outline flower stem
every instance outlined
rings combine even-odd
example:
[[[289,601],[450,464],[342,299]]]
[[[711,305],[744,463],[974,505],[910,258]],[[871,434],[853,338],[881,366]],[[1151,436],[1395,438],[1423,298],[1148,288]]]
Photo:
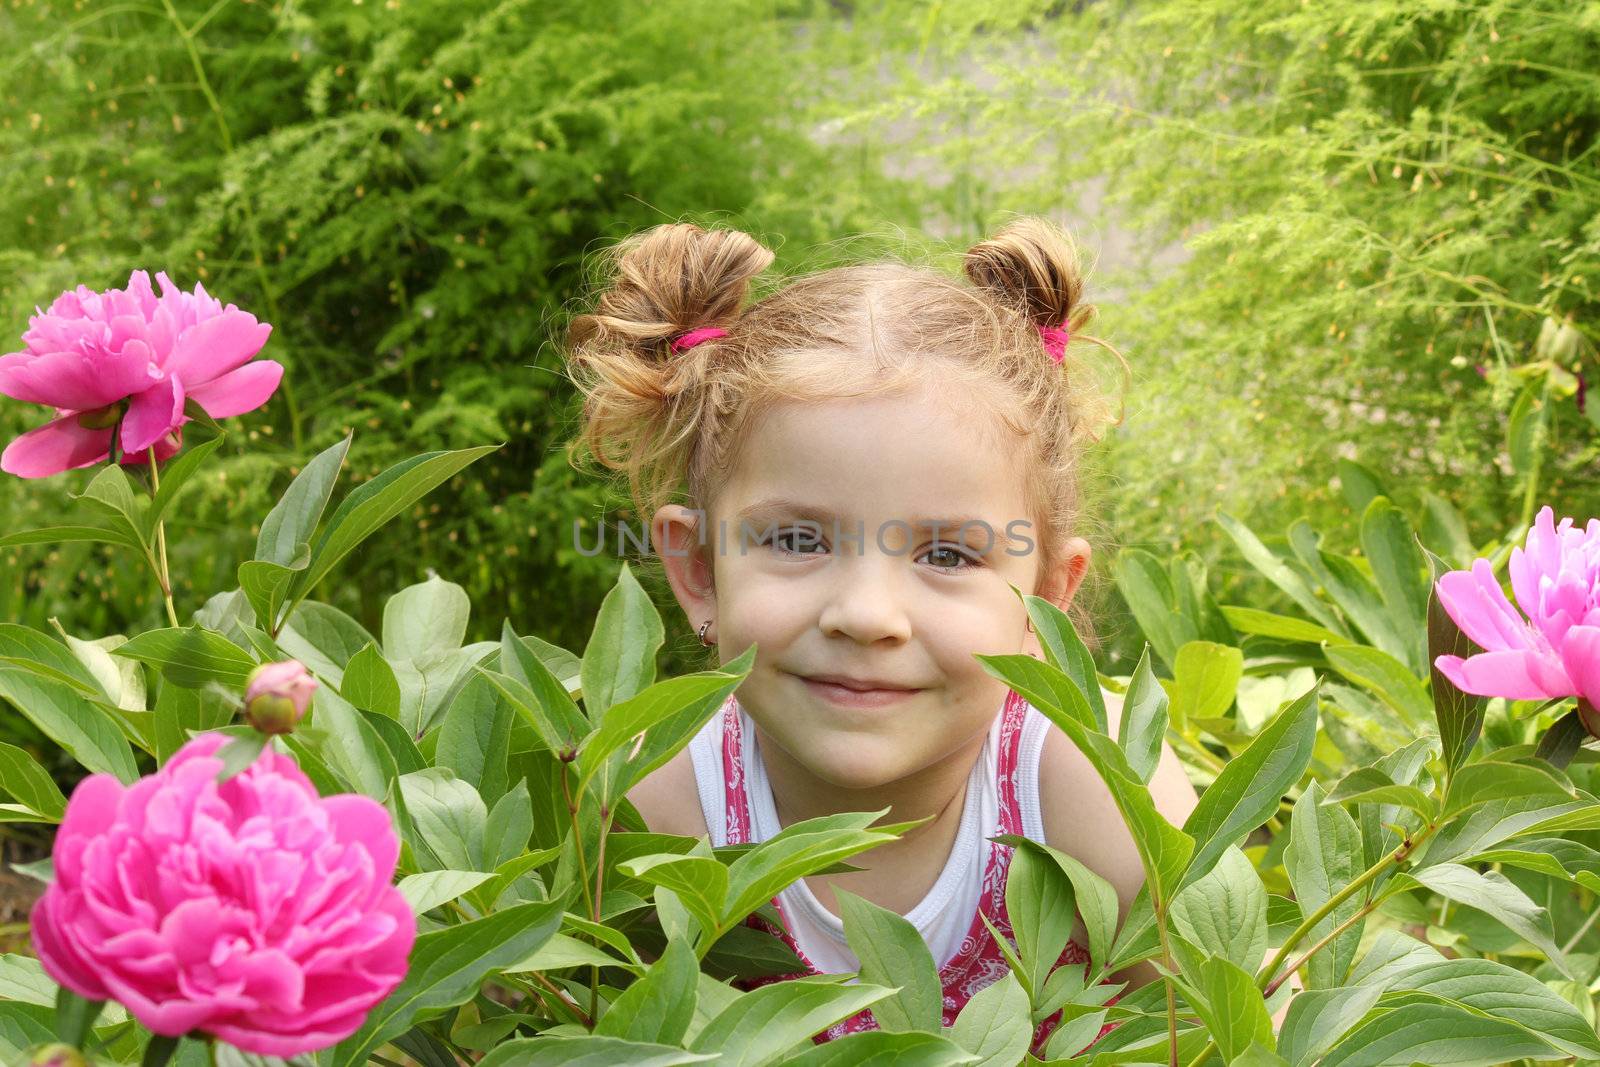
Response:
[[[173,628],[180,627],[172,595],[163,519],[158,519],[155,528],[158,556],[157,576],[163,595],[168,618]],[[149,456],[151,479],[151,492],[153,498],[159,493],[158,465],[152,445]]]
[[[1278,983],[1273,978],[1292,948],[1306,937],[1313,928],[1342,903],[1362,890],[1393,864],[1400,864],[1443,825],[1430,822],[1415,834],[1407,837],[1400,847],[1380,860],[1340,891],[1299,925],[1289,936],[1279,950],[1257,978],[1257,986],[1267,995],[1276,990]],[[1343,930],[1341,926],[1311,949],[1284,975],[1285,979],[1316,951]],[[1200,1067],[1216,1048],[1214,1041],[1207,1044],[1190,1063],[1189,1067]],[[1358,913],[1358,918],[1367,911],[1369,907]]]

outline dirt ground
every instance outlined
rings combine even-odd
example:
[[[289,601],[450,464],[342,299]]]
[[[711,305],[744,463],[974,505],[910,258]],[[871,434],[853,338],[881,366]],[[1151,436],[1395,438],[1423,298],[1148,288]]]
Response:
[[[44,883],[11,870],[11,864],[33,862],[44,855],[36,844],[8,836],[0,837],[0,953],[14,953],[31,954],[26,924],[31,906],[44,890]]]

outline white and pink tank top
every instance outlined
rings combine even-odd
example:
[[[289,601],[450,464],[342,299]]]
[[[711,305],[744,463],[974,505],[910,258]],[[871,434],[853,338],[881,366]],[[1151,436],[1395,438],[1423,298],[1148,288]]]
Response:
[[[1009,966],[984,924],[982,916],[1015,943],[1004,900],[1006,876],[1014,848],[986,838],[1009,833],[1045,842],[1038,788],[1039,758],[1050,721],[1014,691],[1009,691],[968,781],[961,823],[945,867],[925,897],[905,916],[922,934],[938,967],[943,991],[943,1026],[951,1026],[960,1010],[977,992],[1004,975]],[[715,846],[767,841],[781,830],[753,725],[733,696],[690,743],[702,809]],[[779,937],[806,965],[807,970],[735,982],[742,990],[813,974],[853,972],[860,964],[846,943],[842,920],[824,907],[802,878],[784,889],[772,901],[783,923],[778,928],[758,914],[747,917],[744,924]],[[868,1008],[816,1035],[817,1043],[878,1027]],[[1032,1048],[1037,1056],[1062,1017],[1059,1010],[1036,1026]],[[1088,951],[1074,940],[1068,942],[1056,965],[1089,963]],[[1107,1023],[1095,1041],[1119,1024]]]

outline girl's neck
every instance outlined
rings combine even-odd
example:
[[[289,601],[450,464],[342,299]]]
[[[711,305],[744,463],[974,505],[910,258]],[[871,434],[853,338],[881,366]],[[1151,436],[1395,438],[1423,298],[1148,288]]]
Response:
[[[865,789],[841,788],[820,779],[786,753],[757,726],[756,735],[780,824],[783,828],[805,820],[845,812],[869,812],[887,808],[891,809],[873,825],[885,825],[933,816],[932,820],[903,833],[900,838],[854,857],[849,861],[861,867],[863,857],[873,857],[875,867],[892,858],[933,849],[941,856],[948,855],[961,819],[967,782],[989,732],[983,731],[941,760],[909,776],[881,786]]]

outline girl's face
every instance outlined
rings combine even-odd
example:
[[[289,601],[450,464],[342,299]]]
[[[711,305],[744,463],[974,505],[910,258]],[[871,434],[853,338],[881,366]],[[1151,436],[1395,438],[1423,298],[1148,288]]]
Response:
[[[675,591],[695,628],[709,618],[723,663],[757,643],[758,659],[737,697],[764,734],[820,781],[842,789],[868,789],[895,782],[963,749],[990,726],[1007,690],[973,656],[1037,649],[1022,602],[1008,585],[1066,605],[1087,567],[1088,544],[1074,538],[1054,574],[1040,575],[1040,531],[1027,508],[1012,449],[983,409],[930,385],[918,395],[780,406],[754,429],[700,536],[710,565],[685,554],[695,543],[688,509],[667,508],[657,515],[657,544],[679,547],[662,553]],[[808,680],[823,674],[910,691],[875,707]]]

